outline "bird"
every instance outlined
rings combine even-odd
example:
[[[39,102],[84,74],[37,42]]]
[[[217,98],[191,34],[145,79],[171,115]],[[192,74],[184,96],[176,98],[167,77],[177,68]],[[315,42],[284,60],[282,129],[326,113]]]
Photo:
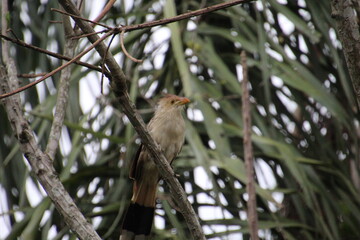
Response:
[[[154,215],[157,188],[160,177],[157,167],[146,147],[141,144],[133,160],[130,170],[129,177],[134,181],[133,186],[133,193],[130,204],[125,215],[122,226],[120,240],[144,240],[149,238],[153,221]],[[146,127],[149,133],[159,146],[170,165],[182,149],[185,138],[185,122],[182,114],[184,107],[191,101],[187,98],[169,94],[165,94],[158,102],[154,115]]]

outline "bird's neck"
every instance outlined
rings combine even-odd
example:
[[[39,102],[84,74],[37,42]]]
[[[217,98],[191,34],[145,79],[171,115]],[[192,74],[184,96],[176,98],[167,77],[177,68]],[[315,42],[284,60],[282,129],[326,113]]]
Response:
[[[181,112],[182,112],[181,109],[176,109],[162,110],[158,109],[155,113],[154,118],[159,120],[160,121],[175,121],[179,119],[183,119]]]

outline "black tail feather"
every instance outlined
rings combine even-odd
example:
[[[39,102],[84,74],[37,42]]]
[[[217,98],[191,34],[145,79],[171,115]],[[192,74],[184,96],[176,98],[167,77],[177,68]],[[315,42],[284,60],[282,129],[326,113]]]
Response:
[[[142,235],[149,236],[150,234],[153,221],[154,213],[154,207],[148,207],[142,206],[136,203],[131,203],[128,209],[123,222],[122,231],[124,231],[134,233],[135,237],[137,235]]]

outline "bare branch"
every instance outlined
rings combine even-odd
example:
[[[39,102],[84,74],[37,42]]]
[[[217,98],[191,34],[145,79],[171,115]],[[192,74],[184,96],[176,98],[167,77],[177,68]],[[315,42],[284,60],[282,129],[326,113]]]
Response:
[[[87,37],[90,35],[95,35],[108,32],[110,31],[107,29],[106,30],[98,31],[93,33],[87,34],[76,35],[72,36],[72,39],[79,39]]]
[[[38,73],[36,74],[18,74],[17,77],[20,78],[35,78],[39,77],[44,76],[47,74],[45,73]]]
[[[156,26],[168,24],[174,22],[175,22],[193,17],[206,14],[212,12],[223,9],[240,4],[250,2],[254,0],[233,0],[235,1],[230,1],[218,4],[201,9],[185,13],[169,18],[162,19],[156,20],[150,22],[133,25],[119,27],[119,29],[120,33],[124,28],[126,32],[127,32]]]
[[[66,56],[37,47],[30,44],[28,44],[20,40],[8,37],[8,36],[1,34],[0,33],[0,37],[8,41],[10,41],[20,46],[31,49],[38,52],[43,53],[48,55],[62,60],[71,61],[72,59]],[[99,72],[103,72],[101,68],[88,63],[83,62],[79,61],[75,61],[74,63],[88,68]],[[105,72],[105,75],[110,76],[108,72]]]
[[[51,11],[54,11],[62,14],[65,15],[69,16],[73,18],[78,18],[84,21],[86,21],[92,23],[92,25],[98,25],[103,27],[109,30],[113,28],[109,27],[108,26],[101,23],[98,23],[98,22],[87,19],[80,16],[75,16],[77,15],[70,14],[61,10],[53,8],[51,8]]]
[[[169,18],[161,19],[148,22],[144,23],[126,26],[123,26],[116,28],[118,32],[122,32],[124,29],[126,33],[127,32],[141,29],[146,28],[150,28],[156,26],[169,24],[170,23],[179,21],[193,17],[202,15],[223,9],[233,6],[253,1],[254,0],[232,0],[234,1],[230,1],[218,4],[212,6],[197,10],[185,13]],[[93,24],[99,25],[109,29],[111,29],[111,27],[98,23],[99,22],[89,20],[75,14],[71,13],[66,13],[60,10],[56,9],[51,9],[54,11],[60,12],[60,13],[69,15],[69,16],[89,22]]]
[[[243,73],[242,87],[243,91],[242,98],[242,105],[244,132],[243,144],[244,146],[244,154],[245,164],[247,179],[246,189],[248,194],[247,208],[247,218],[249,225],[250,231],[250,235],[252,240],[258,240],[258,218],[256,208],[257,208],[256,199],[255,184],[254,175],[253,156],[253,152],[251,138],[251,117],[249,95],[248,82],[248,72],[246,60],[246,55],[245,51],[242,51],[241,56],[241,62]]]
[[[57,174],[52,166],[52,162],[48,155],[42,152],[37,144],[32,131],[22,112],[22,108],[20,105],[20,99],[19,95],[15,95],[2,100],[5,109],[14,132],[20,144],[20,149],[28,161],[38,180],[44,188],[50,198],[59,212],[64,218],[65,221],[72,231],[76,233],[80,239],[85,239],[100,240],[100,238],[92,227],[81,213],[59,179]],[[7,71],[4,67],[0,66],[0,92],[10,91],[11,81],[16,81],[15,66],[7,64]]]
[[[8,11],[8,1],[6,1],[2,0],[1,13],[1,34],[6,34],[6,30],[8,29],[6,15],[7,17]],[[9,60],[9,54],[8,50],[9,48],[8,44],[4,42],[2,48],[2,56],[5,62],[8,58]]]
[[[97,23],[109,12],[111,8],[114,4],[116,0],[109,0],[107,4],[105,6],[101,13],[92,21],[96,23]]]
[[[332,15],[336,21],[337,30],[340,41],[341,39],[344,54],[349,72],[355,92],[358,105],[358,110],[360,106],[360,34],[359,30],[358,19],[356,15],[355,7],[353,6],[352,1],[340,0],[331,0],[332,8]]]
[[[75,62],[87,53],[108,37],[114,33],[112,32],[110,32],[106,34],[101,38],[100,38],[90,46],[82,52],[72,59],[66,63],[46,74],[46,75],[39,79],[31,83],[12,91],[13,92],[5,93],[0,95],[0,99],[8,97],[23,91],[45,80],[56,73],[60,71],[71,64]]]
[[[108,44],[106,51],[106,53],[108,53],[111,45],[115,37],[115,33],[111,38]],[[100,80],[101,88],[101,94],[103,94],[103,88],[104,76],[102,73],[101,78],[101,82]],[[105,58],[106,54],[102,59],[101,66],[102,64],[102,69],[106,70],[104,69],[106,69],[105,62]]]
[[[129,58],[133,61],[139,63],[143,62],[143,60],[140,60],[133,57],[128,53],[124,45],[124,36],[125,30],[122,30],[120,34],[120,42],[123,53]]]
[[[61,70],[60,81],[58,88],[57,100],[55,109],[54,118],[49,136],[48,141],[46,148],[46,153],[52,161],[53,160],[58,146],[64,119],[65,117],[66,108],[68,101],[68,96],[71,77],[72,65],[68,67]],[[70,36],[74,34],[71,26],[69,16],[63,16],[63,25],[66,39],[64,49],[64,56],[71,58],[74,57],[75,51],[78,41],[70,39]]]

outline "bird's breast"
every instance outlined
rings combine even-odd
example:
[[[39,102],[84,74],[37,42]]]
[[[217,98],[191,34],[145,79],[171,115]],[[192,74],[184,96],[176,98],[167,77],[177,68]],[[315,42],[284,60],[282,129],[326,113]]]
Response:
[[[154,139],[161,148],[169,162],[175,157],[180,150],[183,144],[185,135],[185,125],[184,121],[180,115],[180,118],[176,118],[171,120],[159,121],[157,122],[158,124],[153,125],[150,131],[150,133]]]

